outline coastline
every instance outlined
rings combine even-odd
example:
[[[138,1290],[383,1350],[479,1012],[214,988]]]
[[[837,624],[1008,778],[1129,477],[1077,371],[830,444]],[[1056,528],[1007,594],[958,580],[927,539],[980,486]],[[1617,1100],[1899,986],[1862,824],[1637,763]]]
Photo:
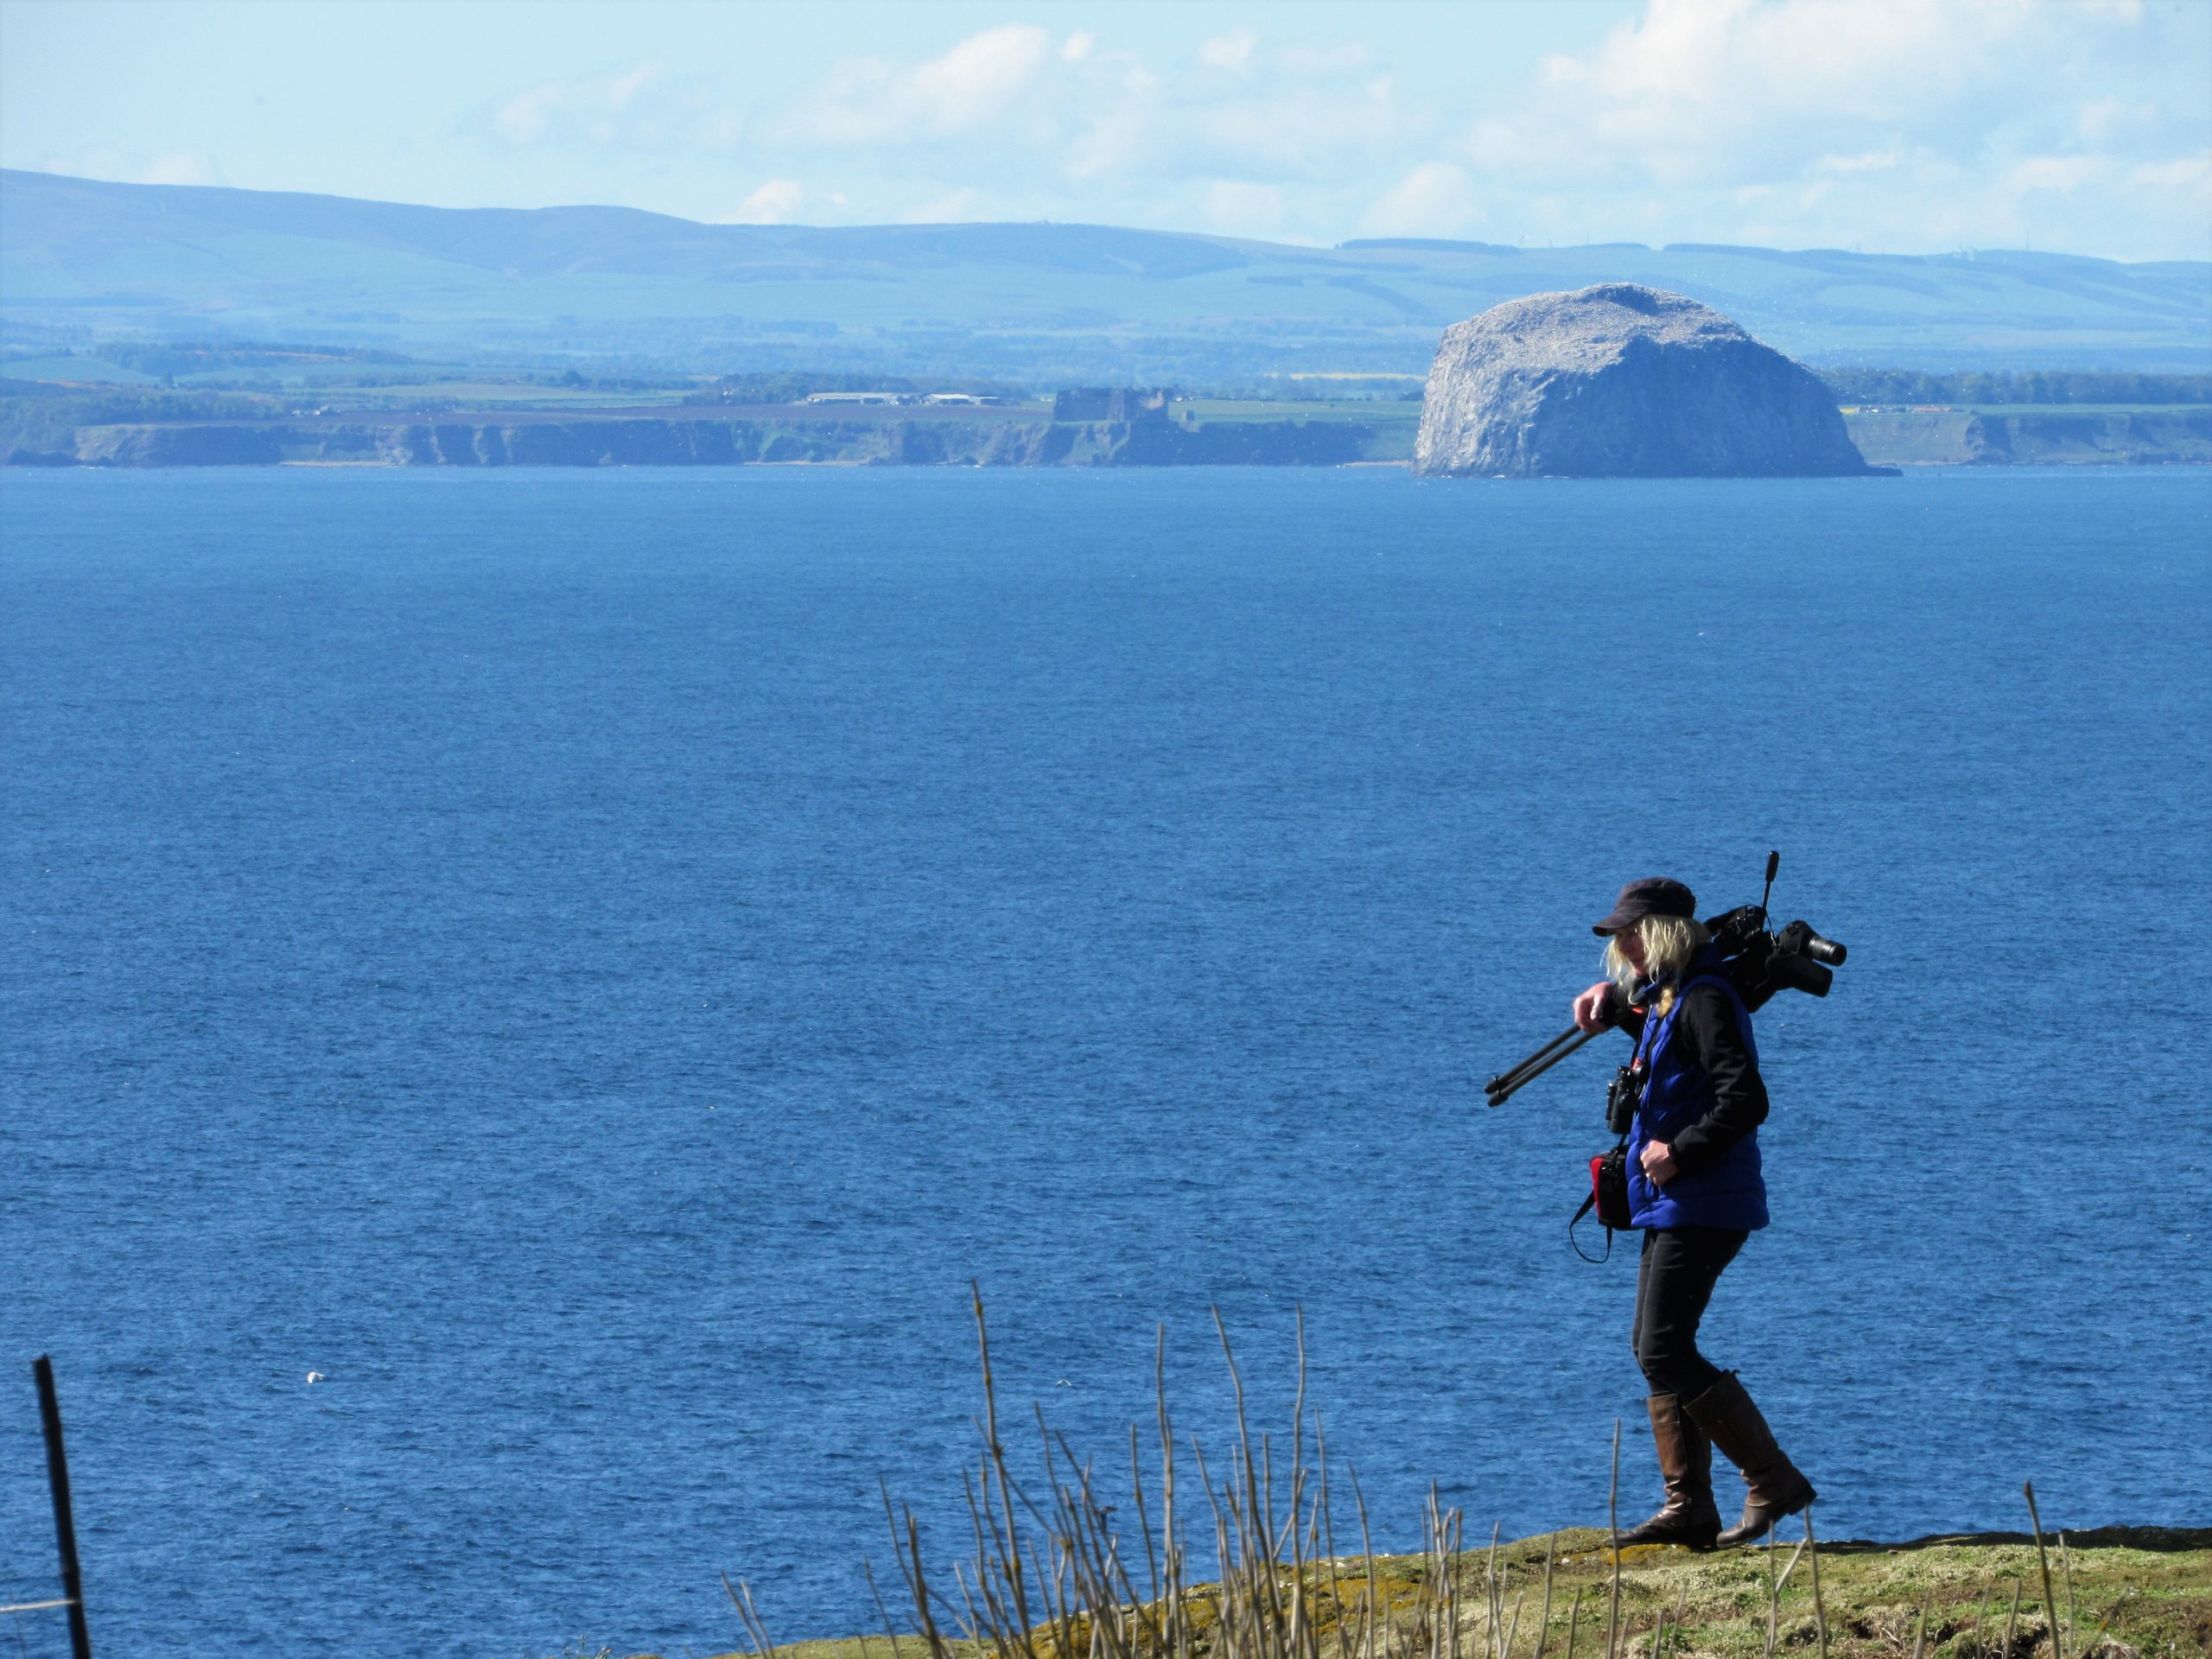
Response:
[[[811,418],[792,409],[689,409],[407,412],[93,423],[17,432],[0,452],[0,466],[127,468],[264,466],[544,467],[779,465],[988,467],[1389,466],[1411,464],[1413,424],[1402,408],[1383,406],[1367,417],[1335,405],[1309,418],[1274,414],[1240,418],[1055,422],[1044,410],[1011,410],[985,417]],[[2166,410],[1978,411],[1971,409],[1846,410],[1846,427],[1872,468],[2212,465],[2212,407]]]
[[[811,419],[786,412],[734,416],[703,410],[543,415],[520,411],[80,425],[18,440],[0,455],[0,465],[126,467],[353,464],[410,467],[828,464],[866,466],[1095,467],[1225,465],[1325,466],[1402,459],[1378,442],[1378,428],[1355,421],[1056,422],[1048,419]]]

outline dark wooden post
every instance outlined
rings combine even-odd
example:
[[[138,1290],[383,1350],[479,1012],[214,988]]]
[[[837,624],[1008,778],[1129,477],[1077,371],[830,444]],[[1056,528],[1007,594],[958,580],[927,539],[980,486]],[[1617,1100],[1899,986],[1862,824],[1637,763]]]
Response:
[[[42,1355],[34,1362],[46,1446],[62,1584],[67,1605],[73,1659],[91,1659],[92,1650],[83,1601],[60,1416],[50,1359]]]

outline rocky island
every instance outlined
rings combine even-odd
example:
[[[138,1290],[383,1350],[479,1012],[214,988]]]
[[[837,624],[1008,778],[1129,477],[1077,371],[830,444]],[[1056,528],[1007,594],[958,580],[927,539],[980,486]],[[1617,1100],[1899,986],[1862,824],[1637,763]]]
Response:
[[[1875,474],[1849,437],[1832,392],[1812,371],[1757,340],[1722,314],[1682,296],[1629,283],[1610,283],[1566,293],[1538,294],[1503,304],[1446,330],[1433,363],[1415,445],[1414,470],[1424,474],[1494,476],[1844,476]]]

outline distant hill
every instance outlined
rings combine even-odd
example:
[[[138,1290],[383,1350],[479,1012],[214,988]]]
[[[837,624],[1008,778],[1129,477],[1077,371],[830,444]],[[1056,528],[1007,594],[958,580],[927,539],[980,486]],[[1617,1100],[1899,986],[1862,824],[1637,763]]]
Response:
[[[615,207],[452,210],[313,195],[118,183],[0,170],[0,325],[10,346],[71,346],[105,337],[317,340],[479,359],[525,355],[719,372],[789,367],[994,375],[1027,380],[1220,383],[1286,373],[1421,375],[1444,327],[1510,297],[1622,280],[1679,291],[1724,311],[1763,340],[1815,365],[1946,369],[2066,367],[2202,372],[2212,367],[2212,264],[2133,264],[2018,251],[1921,257],[1689,245],[1525,248],[1427,238],[1370,239],[1319,250],[1210,236],[1050,223],[811,227],[709,225]]]

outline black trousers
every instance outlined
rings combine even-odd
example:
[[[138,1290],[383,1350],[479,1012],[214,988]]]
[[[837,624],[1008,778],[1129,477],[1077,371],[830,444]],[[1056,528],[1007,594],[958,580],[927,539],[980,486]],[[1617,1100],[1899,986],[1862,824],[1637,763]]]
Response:
[[[1720,1274],[1735,1257],[1749,1236],[1745,1230],[1698,1227],[1646,1230],[1642,1249],[1632,1337],[1634,1352],[1652,1393],[1673,1394],[1687,1402],[1704,1394],[1719,1377],[1719,1370],[1703,1357],[1695,1344],[1698,1327]]]

